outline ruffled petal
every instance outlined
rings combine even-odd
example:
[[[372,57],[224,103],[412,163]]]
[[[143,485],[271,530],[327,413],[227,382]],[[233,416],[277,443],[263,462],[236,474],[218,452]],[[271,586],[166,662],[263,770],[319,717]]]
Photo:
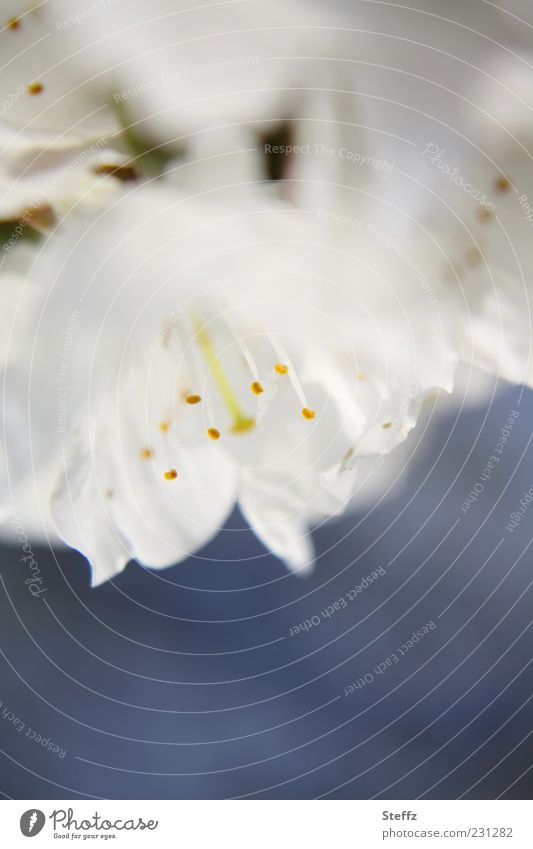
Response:
[[[93,571],[93,581],[105,580],[120,571],[131,558],[149,567],[162,568],[179,562],[205,544],[223,525],[233,505],[235,486],[234,470],[224,462],[224,456],[211,451],[207,440],[202,444],[190,444],[168,416],[168,407],[159,393],[139,374],[132,374],[118,390],[118,399],[114,404],[111,400],[105,419],[99,413],[93,428],[93,438],[84,445],[77,443],[66,459],[64,469],[51,500],[51,510],[59,534],[67,543],[79,549],[90,561]],[[144,399],[138,390],[144,385],[146,394]]]
[[[304,574],[311,570],[314,560],[314,549],[308,524],[303,517],[297,515],[291,507],[283,504],[280,498],[270,501],[264,501],[264,496],[259,489],[251,485],[242,487],[239,504],[242,514],[266,548],[282,560],[293,572]]]
[[[111,502],[111,490],[102,491],[97,469],[87,448],[82,442],[76,442],[72,447],[66,460],[67,467],[51,495],[50,506],[52,517],[59,536],[69,546],[76,549],[86,556],[91,566],[91,582],[93,586],[98,586],[121,572],[131,558],[128,542],[121,535],[114,523]]]

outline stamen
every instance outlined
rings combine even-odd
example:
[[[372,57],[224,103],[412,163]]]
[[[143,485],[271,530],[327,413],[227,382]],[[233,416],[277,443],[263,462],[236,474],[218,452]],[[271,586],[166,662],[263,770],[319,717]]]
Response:
[[[137,174],[132,166],[121,164],[117,165],[109,163],[101,163],[94,168],[95,173],[102,176],[111,176],[122,182],[128,182],[137,180]]]
[[[493,214],[492,210],[484,206],[483,206],[477,211],[478,218],[481,222],[485,222],[489,221],[493,218]]]
[[[282,363],[277,363],[274,367],[276,372],[281,375],[285,375],[287,374],[289,370],[288,366]]]
[[[239,349],[254,379],[251,385],[251,391],[258,396],[265,392],[259,378],[259,372],[250,349],[237,332],[230,317],[226,314],[225,319],[225,323],[232,338]],[[231,430],[232,433],[244,433],[254,428],[256,424],[255,419],[241,415],[235,420]]]
[[[149,448],[143,448],[140,453],[140,457],[143,459],[149,459],[153,457],[153,450]]]
[[[477,247],[473,247],[468,250],[466,258],[469,266],[475,267],[481,263],[482,257],[481,253]]]
[[[200,395],[194,394],[189,394],[191,395],[186,395],[184,399],[186,403],[191,405],[195,405],[201,402],[202,399]]]
[[[215,428],[209,428],[207,431],[207,435],[213,440],[218,440],[220,437],[220,432]]]
[[[217,353],[205,328],[197,321],[195,327],[199,344],[212,373],[220,395],[233,420],[232,433],[243,433],[255,427],[255,420],[246,416],[242,410],[219,360]],[[220,435],[215,429],[211,429],[207,432],[213,439],[218,439]],[[209,431],[215,431],[217,435],[213,437]]]
[[[33,96],[39,94],[43,91],[44,85],[40,82],[35,82],[28,85],[27,90],[29,94]]]
[[[170,426],[168,421],[163,421],[159,423],[159,428],[161,432],[166,433],[169,431]]]
[[[253,356],[250,349],[237,332],[232,320],[228,315],[224,315],[224,321],[233,340],[239,349],[251,372],[254,382],[259,382],[259,373]]]
[[[13,31],[19,29],[20,25],[20,20],[17,18],[13,17],[8,20],[7,24],[7,28]]]
[[[296,375],[294,368],[283,347],[274,336],[269,335],[269,339],[276,353],[280,360],[280,364],[287,362],[287,372],[294,390],[302,406],[302,415],[309,420],[314,418],[316,413],[308,407],[307,400],[302,386]]]
[[[387,422],[382,425],[383,430],[384,429],[388,429],[392,427],[392,422]]]
[[[177,470],[173,468],[169,470],[164,472],[164,478],[169,481],[174,480],[178,477]]]
[[[504,176],[500,176],[495,180],[494,187],[497,192],[504,193],[508,191],[511,187],[511,183],[508,178]]]

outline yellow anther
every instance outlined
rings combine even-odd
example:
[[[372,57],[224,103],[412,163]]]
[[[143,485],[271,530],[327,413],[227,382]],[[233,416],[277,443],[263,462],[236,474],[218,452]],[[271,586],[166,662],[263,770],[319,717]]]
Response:
[[[316,414],[316,412],[306,407],[302,409],[302,416],[307,420],[311,420],[315,418]]]
[[[213,440],[218,440],[220,437],[220,433],[218,429],[214,428],[209,428],[207,431],[207,435]]]
[[[169,470],[164,472],[164,478],[167,480],[174,480],[176,479],[178,475],[176,469],[173,468]]]
[[[493,218],[493,214],[492,210],[484,206],[482,206],[478,211],[477,216],[478,214],[478,219],[482,222],[487,222]]]
[[[482,261],[482,257],[481,253],[477,247],[471,247],[467,253],[466,259],[468,264],[472,267],[476,267]]]
[[[143,448],[140,453],[140,457],[143,459],[149,459],[153,457],[153,450],[149,448]]]
[[[256,381],[254,381],[251,385],[251,390],[255,395],[259,395],[263,393],[265,391],[264,390],[260,382]]]
[[[44,87],[42,83],[39,82],[35,82],[28,85],[27,90],[30,95],[36,95],[40,94],[43,90]]]
[[[511,187],[511,183],[508,178],[504,176],[500,176],[495,180],[494,187],[497,192],[504,193],[508,191]]]
[[[13,31],[19,29],[20,25],[20,20],[17,18],[13,17],[8,20],[7,25],[8,29],[9,29]]]
[[[277,363],[274,367],[276,372],[281,375],[285,375],[288,373],[289,369],[287,365],[281,363]]]
[[[186,403],[191,405],[195,405],[201,402],[202,399],[200,395],[196,394],[187,394],[184,399]]]
[[[166,433],[169,431],[170,426],[168,422],[169,421],[163,421],[159,423],[159,428],[161,432]]]
[[[357,380],[361,382],[367,381],[366,380],[367,378],[365,373],[361,372],[358,372],[357,375]]]
[[[384,429],[390,429],[392,426],[392,422],[387,422],[382,425],[383,430]]]

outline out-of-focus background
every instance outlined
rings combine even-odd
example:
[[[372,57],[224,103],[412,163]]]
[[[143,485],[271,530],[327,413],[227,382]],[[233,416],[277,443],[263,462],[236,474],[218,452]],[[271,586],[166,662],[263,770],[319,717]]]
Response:
[[[87,563],[77,554],[35,550],[45,593],[31,597],[19,548],[3,548],[1,576],[1,791],[14,798],[371,798],[529,798],[532,784],[532,577],[530,490],[533,483],[532,394],[505,387],[484,407],[448,408],[423,436],[410,436],[411,472],[406,484],[372,510],[326,526],[314,533],[318,554],[315,572],[304,579],[288,574],[281,563],[266,553],[238,516],[206,549],[179,567],[152,574],[133,564],[112,582],[90,591]],[[517,412],[499,464],[484,472],[511,412]],[[470,493],[478,492],[467,511],[462,508]],[[365,587],[360,581],[375,572],[375,579]]]

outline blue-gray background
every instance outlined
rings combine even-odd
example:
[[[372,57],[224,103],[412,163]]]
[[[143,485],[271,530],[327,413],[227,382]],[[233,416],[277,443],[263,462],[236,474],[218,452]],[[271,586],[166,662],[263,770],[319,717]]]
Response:
[[[279,561],[267,554],[236,514],[227,529],[196,558],[167,571],[152,574],[133,564],[114,582],[90,591],[86,562],[76,553],[35,550],[47,592],[37,600],[27,592],[20,548],[2,549],[0,695],[7,718],[0,717],[1,792],[12,798],[270,798],[418,798],[529,798],[533,779],[532,658],[533,654],[531,510],[512,534],[504,529],[533,480],[531,440],[532,395],[507,387],[490,405],[442,414],[418,448],[407,485],[373,511],[322,528],[314,534],[318,555],[315,573],[304,579],[288,575]],[[386,573],[347,607],[308,632],[289,638],[290,627],[322,611],[380,565]],[[511,409],[521,412],[502,457],[477,504],[465,515],[460,507],[483,471]],[[371,672],[430,619],[438,625],[381,677]],[[63,759],[17,730],[10,714],[68,752]],[[343,688],[370,672],[375,680],[347,697]]]

